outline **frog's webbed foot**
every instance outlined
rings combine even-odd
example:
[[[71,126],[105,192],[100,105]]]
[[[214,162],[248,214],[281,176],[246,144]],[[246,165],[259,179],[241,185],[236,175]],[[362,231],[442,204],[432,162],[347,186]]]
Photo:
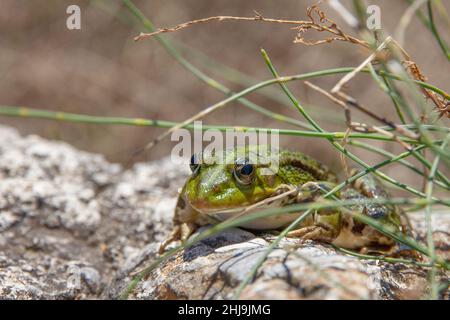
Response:
[[[307,240],[311,240],[327,242],[332,242],[335,237],[335,233],[331,230],[321,226],[307,226],[309,227],[305,227],[289,232],[287,236],[289,237],[306,239]]]
[[[392,257],[407,258],[418,261],[422,261],[424,259],[423,258],[420,253],[408,246],[401,243],[394,247],[396,248],[395,249],[391,254]]]
[[[172,243],[180,240],[184,243],[192,233],[193,234],[199,226],[205,224],[199,213],[190,206],[184,198],[184,188],[180,194],[178,198],[174,214],[173,223],[173,229],[171,233],[167,239],[160,244],[159,253],[162,254],[165,250],[168,245]]]
[[[181,230],[181,226],[177,225],[175,225],[169,237],[161,243],[159,248],[158,253],[161,254],[165,252],[167,246],[172,243],[178,240],[180,240]]]
[[[363,255],[370,255],[382,257],[389,256],[393,256],[394,252],[397,250],[396,246],[391,246],[385,245],[387,246],[380,246],[382,245],[377,246],[371,245],[373,246],[364,246],[359,249],[359,253]],[[358,252],[358,250],[355,251]]]
[[[304,221],[299,229],[289,232],[287,236],[326,242],[331,242],[336,238],[340,231],[341,225],[341,213],[338,211],[330,209],[322,209],[314,212],[308,217]],[[326,181],[319,181],[317,182],[310,182],[306,183],[300,187],[298,196],[297,197],[297,202],[306,202],[313,201],[324,194],[324,192],[330,190],[334,187],[334,184]]]
[[[397,258],[405,258],[417,261],[422,261],[422,256],[416,251],[405,245],[400,243],[393,246],[375,246],[367,247],[367,246],[360,248],[359,253],[365,255],[375,255],[380,257],[385,256]]]

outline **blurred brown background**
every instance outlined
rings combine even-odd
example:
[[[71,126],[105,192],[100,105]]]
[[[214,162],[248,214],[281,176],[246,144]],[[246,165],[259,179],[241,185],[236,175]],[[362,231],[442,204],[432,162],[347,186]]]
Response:
[[[120,1],[0,0],[0,104],[29,107],[104,116],[121,116],[180,121],[225,97],[201,82],[181,66],[153,38],[135,43],[132,38],[144,29],[129,13]],[[355,46],[340,43],[311,47],[291,43],[296,33],[287,26],[250,22],[213,22],[166,35],[168,39],[186,44],[222,63],[262,81],[272,77],[259,53],[261,48],[266,49],[281,74],[286,75],[315,71],[328,68],[358,65],[367,56]],[[142,146],[164,130],[155,128],[92,125],[29,119],[0,118],[1,123],[15,126],[25,134],[34,133],[48,138],[64,140],[82,149],[105,154],[110,161],[127,162],[133,151]],[[169,27],[189,20],[219,15],[252,16],[254,9],[266,17],[290,19],[306,19],[306,7],[316,1],[284,0],[271,1],[241,0],[154,0],[134,2],[157,27]],[[449,80],[448,63],[431,34],[418,19],[414,18],[406,32],[406,48],[432,84],[448,90]],[[328,130],[344,130],[344,121],[329,121],[343,118],[342,113],[336,106],[306,88],[302,82],[292,82],[289,86],[307,106],[314,118]],[[249,110],[238,103],[233,103],[225,109],[208,116],[205,120],[208,124],[242,125],[262,127],[288,127]],[[380,114],[396,120],[391,103],[367,75],[362,75],[352,81],[349,90],[362,102]],[[338,154],[326,140],[288,137],[282,137],[282,143],[310,154],[338,170],[341,168]],[[393,33],[408,4],[402,0],[369,1],[381,7],[382,26],[388,33]],[[300,119],[300,115],[293,109],[278,104],[258,94],[250,94],[249,99],[272,110]],[[72,3],[81,6],[81,30],[67,30],[66,25],[66,7]],[[421,180],[415,175],[392,166],[384,171],[402,181],[420,186]],[[145,159],[156,159],[169,154],[172,145],[166,140],[146,155]],[[201,69],[234,90],[242,90],[242,86],[234,84],[211,72],[200,63],[197,58],[191,61]],[[324,88],[331,88],[341,76],[330,76],[311,80]],[[321,8],[347,30],[351,31],[325,0]],[[353,149],[356,153],[371,165],[382,158]],[[375,143],[390,151],[401,151],[398,145],[391,143]],[[448,38],[448,25],[442,22],[436,13],[439,27],[446,31],[441,33]],[[343,4],[351,9],[351,0],[341,0]],[[355,113],[354,119],[368,119]],[[442,1],[449,8],[449,1]]]

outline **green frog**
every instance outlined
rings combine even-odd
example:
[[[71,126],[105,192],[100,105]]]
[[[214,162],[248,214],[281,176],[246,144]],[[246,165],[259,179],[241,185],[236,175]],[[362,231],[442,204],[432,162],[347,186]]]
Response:
[[[219,153],[213,152],[205,152],[191,156],[190,165],[192,173],[181,190],[177,203],[173,219],[174,227],[172,234],[160,247],[162,253],[168,244],[177,240],[185,241],[199,226],[213,224],[264,209],[314,201],[336,185],[337,176],[324,165],[303,153],[286,150],[260,152],[259,146],[248,146],[225,150]],[[303,220],[296,230],[291,231],[287,236],[331,243],[336,246],[367,253],[393,255],[403,249],[393,240],[369,226],[353,218],[350,214],[342,212],[338,209],[324,209],[313,212]],[[373,176],[366,175],[357,179],[336,195],[341,199],[352,199],[362,203],[348,209],[365,214],[379,221],[391,230],[406,233],[410,233],[410,227],[400,209],[396,206],[364,203],[368,198],[390,198],[387,193]],[[299,216],[302,212],[296,214],[288,213],[257,219],[239,226],[245,229],[273,231],[285,227]]]

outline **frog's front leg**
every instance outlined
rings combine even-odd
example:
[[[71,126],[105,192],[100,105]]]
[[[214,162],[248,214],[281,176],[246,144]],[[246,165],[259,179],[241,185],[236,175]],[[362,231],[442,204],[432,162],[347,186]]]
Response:
[[[302,223],[300,228],[289,233],[288,234],[289,237],[297,237],[307,239],[327,242],[331,243],[336,238],[340,232],[341,224],[341,214],[339,210],[333,209],[321,209],[314,212],[307,217],[305,219]],[[301,186],[297,198],[297,203],[314,201],[324,193],[324,191],[331,190],[334,185],[329,182],[322,182],[309,182]]]
[[[172,243],[178,241],[185,242],[191,234],[192,234],[201,226],[207,224],[207,221],[203,221],[201,214],[190,206],[185,199],[185,189],[183,188],[180,193],[177,202],[174,214],[173,221],[173,229],[171,233],[167,239],[161,243],[159,250],[160,254],[164,252],[167,246]]]

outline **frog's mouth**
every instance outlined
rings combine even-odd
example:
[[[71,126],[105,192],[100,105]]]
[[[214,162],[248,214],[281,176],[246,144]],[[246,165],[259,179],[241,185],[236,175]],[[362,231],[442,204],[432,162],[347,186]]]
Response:
[[[200,213],[222,221],[234,219],[250,214],[265,210],[265,209],[281,207],[293,202],[293,197],[298,191],[294,188],[288,188],[288,190],[284,189],[284,192],[278,192],[262,200],[251,205],[247,205],[230,208],[204,208],[206,207],[199,208],[194,205],[196,204],[191,204],[192,207]],[[269,229],[281,227],[294,220],[296,216],[292,214],[281,214],[283,215],[270,216],[256,219],[241,225],[243,227],[251,229]]]
[[[238,214],[245,211],[246,207],[247,206],[243,206],[231,208],[198,208],[193,205],[191,206],[197,211],[203,214],[206,214],[210,216],[213,216],[221,214],[230,214],[228,215]]]
[[[247,204],[235,206],[231,208],[223,207],[210,207],[202,202],[189,202],[192,207],[193,208],[200,213],[209,215],[213,216],[219,214],[238,214],[247,211],[248,213],[270,208],[281,207],[293,201],[286,197],[293,193],[297,190],[290,189],[289,191],[282,192],[278,191],[267,197],[259,201],[252,204]]]
[[[249,221],[238,224],[238,227],[242,227],[246,229],[259,230],[264,230],[277,229],[285,226],[293,221],[297,218],[300,213],[297,214],[285,213],[279,215],[267,216],[259,218]],[[248,214],[253,214],[263,210],[275,207],[279,207],[282,205],[275,203],[261,205],[250,209],[247,209],[250,207],[241,207],[229,209],[219,209],[205,210],[201,212],[206,214],[210,217],[219,221],[230,221],[244,216]]]

